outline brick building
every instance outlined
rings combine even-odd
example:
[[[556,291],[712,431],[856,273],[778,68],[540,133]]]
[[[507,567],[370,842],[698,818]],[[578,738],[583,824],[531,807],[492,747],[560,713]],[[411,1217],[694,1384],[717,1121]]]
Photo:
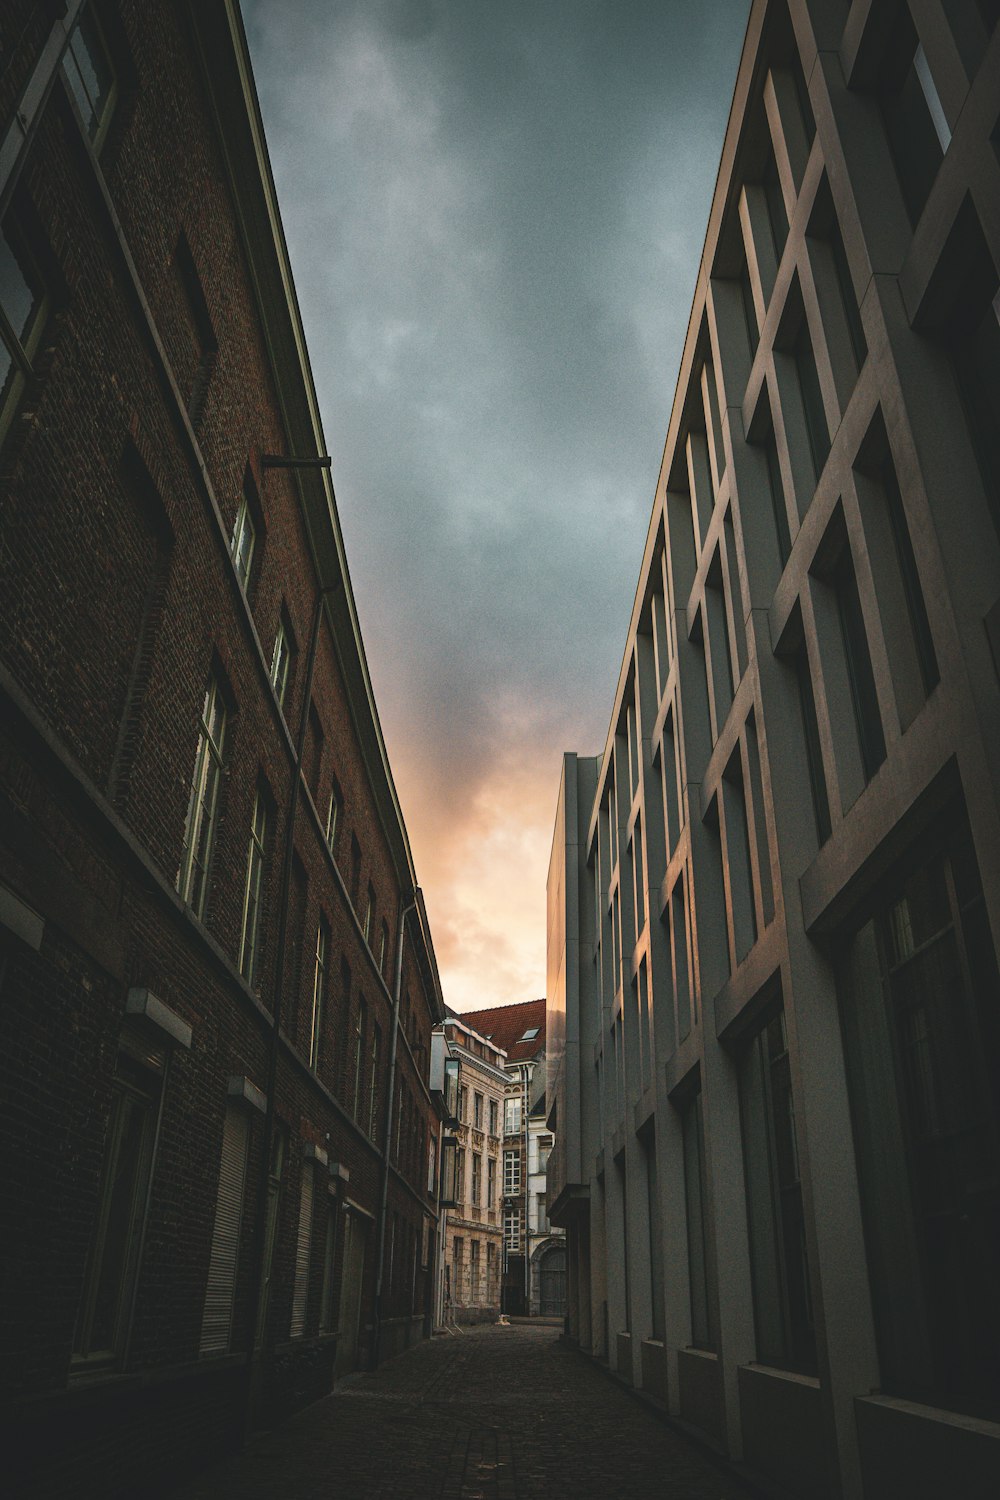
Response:
[[[568,1227],[570,1330],[581,1346],[784,1494],[888,1500],[1000,1494],[1000,1308],[996,1277],[1000,1221],[1000,678],[1000,159],[1000,9],[984,0],[753,0],[608,735],[599,755],[565,758],[548,885],[550,1106],[558,1126],[549,1172],[552,1215]]]
[[[393,1352],[429,1330],[435,1203],[427,1156],[439,1126],[427,1085],[430,1030],[444,1014],[432,942],[369,683],[324,444],[239,13],[233,0],[71,0],[65,4],[10,0],[0,17],[0,922],[4,1195],[2,1373],[9,1417],[4,1466],[25,1493],[142,1494],[241,1437],[247,1416],[265,1420],[327,1391],[336,1375]]]

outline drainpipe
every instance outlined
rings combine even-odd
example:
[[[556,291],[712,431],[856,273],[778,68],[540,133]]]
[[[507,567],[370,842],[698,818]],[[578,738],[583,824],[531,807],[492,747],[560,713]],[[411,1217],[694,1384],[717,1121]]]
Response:
[[[524,1165],[523,1186],[525,1207],[524,1212],[524,1297],[525,1317],[530,1316],[529,1279],[530,1275],[529,1264],[530,1241],[529,1220],[530,1197],[529,1188],[529,1146],[528,1113],[529,1091],[528,1087],[529,1071],[528,1063],[520,1064],[523,1094],[522,1111],[522,1124],[524,1139]]]
[[[251,1304],[253,1319],[247,1365],[245,1423],[247,1432],[251,1431],[266,1336],[262,1315],[264,1310],[266,1234],[271,1156],[274,1136],[277,1080],[290,891],[294,849],[294,832],[302,775],[302,764],[319,632],[325,599],[344,585],[342,578],[318,591],[312,620],[298,732],[294,750],[294,764],[286,812],[281,882],[279,892],[274,979],[265,1094],[266,1104],[255,1226],[255,1250]],[[329,469],[333,461],[328,457],[300,459],[264,454],[261,461],[263,469]]]
[[[378,1235],[372,1366],[377,1367],[380,1355],[382,1302],[391,1142],[394,1108],[403,955],[406,916],[416,907],[417,888],[405,903],[401,896],[395,964],[390,1053],[378,1225]]]

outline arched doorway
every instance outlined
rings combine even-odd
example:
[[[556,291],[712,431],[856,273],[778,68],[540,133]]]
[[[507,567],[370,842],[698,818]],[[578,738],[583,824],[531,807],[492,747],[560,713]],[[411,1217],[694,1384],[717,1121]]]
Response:
[[[540,1313],[544,1316],[564,1316],[566,1297],[566,1252],[564,1247],[554,1247],[547,1252],[542,1260],[540,1270]]]

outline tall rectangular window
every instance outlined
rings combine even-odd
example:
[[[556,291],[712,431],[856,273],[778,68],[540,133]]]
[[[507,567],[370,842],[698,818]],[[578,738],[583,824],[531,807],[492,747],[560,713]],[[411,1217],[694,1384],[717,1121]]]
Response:
[[[481,1202],[482,1155],[478,1152],[472,1152],[471,1204],[478,1208]]]
[[[389,958],[389,931],[387,922],[383,918],[380,928],[378,954],[378,963],[379,971],[386,980],[388,978],[387,969]]]
[[[487,1209],[491,1210],[495,1208],[496,1204],[496,1160],[492,1156],[487,1158]]]
[[[873,912],[859,929],[838,942],[838,988],[871,1288],[883,1387],[892,1394],[987,1416],[1000,1398],[1000,1298],[997,1291],[996,1259],[1000,1222],[1000,1110],[997,1092],[1000,1063],[997,1022],[1000,976],[968,824],[951,810],[944,833],[911,856],[882,886]]]
[[[506,1135],[517,1134],[521,1131],[521,1100],[520,1096],[505,1098],[504,1127]]]
[[[761,1362],[814,1375],[816,1368],[816,1349],[804,1224],[795,1116],[784,1014],[780,1011],[756,1033],[739,1060],[739,1085],[757,1353]]]
[[[255,987],[260,953],[261,913],[263,901],[267,830],[267,799],[262,787],[258,785],[249,842],[239,963],[240,971],[251,987]]]
[[[178,892],[198,917],[204,915],[218,811],[218,799],[223,766],[226,726],[226,708],[219,683],[213,675],[208,684],[202,710],[181,861],[177,881]]]
[[[312,1239],[314,1168],[310,1161],[303,1164],[300,1194],[300,1208],[296,1247],[290,1329],[290,1336],[294,1338],[303,1336],[306,1324]]]
[[[84,8],[71,34],[63,62],[64,76],[78,108],[86,131],[95,148],[99,148],[107,129],[117,93],[115,74],[105,42],[91,4]]]
[[[481,1131],[483,1128],[483,1112],[484,1098],[483,1094],[475,1091],[473,1101],[473,1122],[474,1128]]]
[[[331,786],[327,810],[325,833],[326,841],[331,853],[335,853],[337,832],[339,824],[342,799],[338,783],[334,779]]]
[[[376,1021],[372,1028],[370,1052],[369,1083],[369,1106],[368,1133],[371,1138],[375,1137],[378,1092],[378,1075],[380,1059],[381,1039],[381,1028]]]
[[[810,786],[818,847],[822,846],[831,835],[831,822],[827,790],[811,675],[806,648],[804,642],[795,653],[794,662]]]
[[[40,340],[48,300],[43,280],[14,214],[9,212],[0,226],[0,440],[6,431],[32,372],[31,362]]]
[[[478,1303],[480,1295],[480,1244],[479,1240],[472,1240],[470,1246],[470,1299],[473,1304]]]
[[[887,756],[864,619],[850,547],[845,545],[835,570],[834,583],[861,758],[866,782],[870,780]]]
[[[317,928],[314,958],[314,973],[312,995],[310,1030],[309,1067],[314,1070],[318,1067],[320,1056],[320,1049],[324,1026],[326,1002],[326,979],[329,929],[325,921],[321,918]]]
[[[369,883],[362,925],[365,941],[371,944],[376,905],[376,898],[373,886]]]
[[[520,1211],[514,1207],[505,1210],[503,1218],[503,1230],[505,1247],[509,1253],[520,1253],[521,1247],[521,1220]]]
[[[256,531],[245,493],[240,501],[230,542],[230,549],[238,579],[244,591],[248,590],[252,567],[256,537]]]
[[[494,1137],[498,1136],[499,1128],[499,1114],[498,1101],[492,1098],[489,1102],[489,1134]]]
[[[520,1192],[521,1184],[521,1159],[520,1152],[515,1150],[504,1151],[503,1161],[504,1175],[503,1191],[505,1196],[514,1196]]]
[[[354,1047],[354,1068],[352,1112],[355,1119],[359,1119],[362,1096],[362,1064],[366,1023],[366,1003],[359,995],[356,1013]]]
[[[270,678],[279,706],[284,709],[289,680],[292,648],[290,630],[282,613],[275,638],[270,673]]]
[[[249,1120],[245,1108],[233,1105],[225,1111],[216,1208],[200,1343],[200,1354],[229,1352],[231,1342],[235,1285],[241,1236],[249,1136]]]
[[[153,1150],[165,1058],[145,1056],[142,1063],[123,1049],[118,1058],[97,1208],[74,1337],[74,1360],[78,1365],[97,1366],[117,1364],[124,1354],[138,1273],[140,1249],[153,1163]]]
[[[701,1091],[687,1103],[682,1115],[682,1128],[692,1344],[697,1348],[713,1349],[709,1308],[704,1211],[704,1147]]]
[[[919,42],[908,8],[904,4],[892,33],[892,45],[884,62],[880,84],[880,105],[888,141],[906,208],[912,224],[916,224],[928,198],[950,140],[950,131],[923,47]]]

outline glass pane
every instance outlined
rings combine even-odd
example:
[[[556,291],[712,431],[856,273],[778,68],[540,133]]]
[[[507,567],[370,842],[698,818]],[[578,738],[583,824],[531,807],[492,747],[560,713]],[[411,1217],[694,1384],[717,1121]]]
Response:
[[[85,11],[70,42],[70,55],[77,68],[68,68],[70,74],[78,70],[89,103],[89,113],[84,111],[89,133],[93,139],[107,106],[113,82],[113,75],[108,57],[94,18],[89,12]]]
[[[91,1350],[112,1350],[115,1345],[119,1311],[126,1293],[126,1275],[136,1213],[139,1182],[142,1164],[146,1109],[142,1102],[129,1095],[121,1095],[115,1127],[115,1144],[108,1165],[108,1178],[104,1194],[107,1211],[89,1343]]]
[[[40,294],[23,256],[12,240],[5,225],[0,241],[0,300],[5,314],[15,334],[24,342],[40,303]]]

